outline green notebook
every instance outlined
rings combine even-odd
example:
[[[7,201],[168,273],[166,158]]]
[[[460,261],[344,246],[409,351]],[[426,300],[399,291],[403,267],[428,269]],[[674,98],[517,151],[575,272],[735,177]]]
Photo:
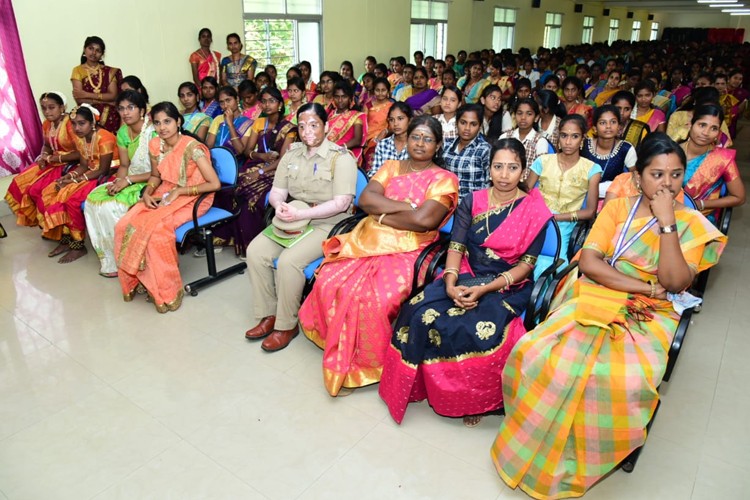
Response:
[[[262,234],[269,238],[280,245],[286,248],[290,248],[308,235],[313,232],[314,228],[309,223],[304,231],[299,235],[292,238],[281,238],[273,231],[274,227],[273,225],[270,225],[263,230]]]

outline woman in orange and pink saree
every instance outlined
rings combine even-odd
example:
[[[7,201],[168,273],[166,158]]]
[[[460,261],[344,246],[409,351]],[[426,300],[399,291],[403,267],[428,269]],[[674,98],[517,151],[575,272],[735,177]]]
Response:
[[[361,196],[359,206],[370,215],[362,220],[351,233],[331,238],[323,243],[325,259],[312,290],[300,309],[299,321],[305,335],[323,350],[323,374],[325,387],[332,396],[343,395],[342,391],[376,383],[380,380],[385,356],[392,333],[391,323],[396,317],[402,302],[411,294],[414,264],[421,250],[438,238],[438,228],[445,224],[456,207],[458,196],[458,181],[455,175],[437,165],[442,160],[436,156],[442,137],[442,128],[435,118],[422,115],[411,122],[408,132],[408,147],[411,160],[386,162],[373,178]]]
[[[533,269],[545,239],[545,225],[553,217],[537,189],[526,194],[519,186],[525,169],[525,148],[519,140],[510,138],[497,141],[492,149],[489,169],[492,187],[474,192],[462,200],[455,217],[442,280],[436,280],[403,306],[393,329],[391,344],[386,353],[379,392],[395,421],[401,423],[409,403],[426,399],[438,414],[451,417],[463,417],[467,426],[477,425],[481,414],[502,408],[501,370],[513,346],[526,331],[520,316],[528,304],[533,286]],[[483,279],[485,284],[466,283],[473,278]]]
[[[501,478],[512,488],[518,487],[536,499],[556,499],[582,496],[645,442],[648,424],[659,402],[658,388],[666,369],[668,352],[681,315],[670,300],[690,286],[696,274],[716,264],[726,244],[726,237],[698,212],[675,201],[685,170],[685,155],[678,145],[662,133],[653,133],[642,142],[636,168],[642,195],[609,201],[596,220],[580,255],[580,278],[571,273],[554,300],[550,317],[520,339],[511,352],[502,374],[505,416],[490,455]]]
[[[744,205],[746,198],[746,191],[735,160],[736,150],[716,147],[723,120],[723,112],[720,106],[715,104],[697,106],[693,112],[692,124],[687,139],[682,145],[687,157],[687,167],[684,179],[684,189],[696,202],[699,209],[712,221],[716,221],[719,211],[724,208]],[[727,195],[721,196],[721,189],[726,184]]]
[[[347,147],[355,157],[358,163],[361,164],[364,143],[367,135],[367,121],[365,113],[350,108],[354,97],[353,88],[345,81],[339,81],[334,86],[333,99],[336,110],[329,114],[327,139],[341,146]]]
[[[73,262],[87,253],[84,242],[86,231],[86,225],[82,205],[92,190],[96,188],[100,180],[108,180],[111,168],[117,168],[119,164],[119,153],[114,135],[104,129],[97,129],[95,124],[100,115],[98,111],[89,104],[84,104],[71,111],[70,118],[76,137],[75,142],[80,158],[79,165],[72,169],[66,174],[47,186],[42,192],[42,202],[45,211],[39,213],[44,234],[59,236],[59,244],[47,255],[51,257],[64,254],[57,262],[61,263]]]
[[[149,148],[152,170],[141,201],[123,216],[115,226],[115,255],[118,266],[118,274],[125,302],[133,301],[139,282],[146,289],[158,312],[175,311],[180,307],[183,295],[182,282],[178,266],[178,257],[175,240],[175,229],[191,219],[195,203],[202,193],[210,193],[219,189],[220,183],[217,175],[211,164],[208,148],[193,138],[179,133],[181,116],[173,103],[163,102],[152,107],[151,116],[158,136],[150,141]],[[214,197],[211,193],[201,203],[197,211],[199,216],[205,214],[211,206]]]
[[[66,164],[77,163],[80,155],[76,148],[75,135],[71,121],[65,111],[66,98],[59,92],[48,92],[41,95],[40,104],[45,120],[42,126],[43,130],[44,144],[41,154],[36,162],[15,177],[10,183],[5,199],[16,216],[17,225],[32,227],[40,225],[39,215],[45,211],[42,196],[42,191],[62,176]],[[59,229],[57,234],[44,234],[45,238],[59,240],[62,235]]]

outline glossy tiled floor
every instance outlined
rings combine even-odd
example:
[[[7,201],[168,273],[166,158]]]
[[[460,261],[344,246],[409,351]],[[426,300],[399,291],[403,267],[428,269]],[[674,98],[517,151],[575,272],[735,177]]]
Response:
[[[11,235],[0,242],[0,432],[0,499],[134,499],[451,498],[491,499],[528,497],[506,487],[493,470],[488,452],[501,418],[486,417],[476,429],[434,414],[426,404],[412,404],[401,427],[392,422],[374,387],[363,389],[344,399],[329,398],[321,384],[321,351],[301,336],[282,352],[268,355],[242,337],[250,322],[251,289],[244,274],[186,299],[179,312],[160,315],[142,299],[126,304],[121,300],[117,281],[98,277],[96,257],[91,254],[77,262],[62,266],[45,256],[53,244],[41,240],[37,230],[15,227],[10,216],[0,217]],[[637,468],[631,475],[618,470],[587,494],[586,499],[733,499],[750,497],[750,362],[750,310],[747,299],[750,285],[750,219],[747,208],[735,211],[729,248],[711,277],[707,304],[695,320],[671,382],[663,386],[663,405]],[[204,260],[182,256],[183,274],[190,278],[204,271]],[[222,263],[234,261],[226,253],[219,256]]]

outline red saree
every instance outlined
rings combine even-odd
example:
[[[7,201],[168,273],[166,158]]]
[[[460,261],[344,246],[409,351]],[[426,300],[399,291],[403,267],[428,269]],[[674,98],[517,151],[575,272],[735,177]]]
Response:
[[[98,93],[106,93],[113,80],[115,81],[118,91],[123,77],[120,69],[111,67],[101,64],[96,72],[90,72],[84,64],[74,67],[70,80],[77,80],[81,82],[83,90],[87,92]],[[114,103],[99,103],[92,103],[90,104],[100,112],[98,124],[109,132],[116,134],[121,124],[120,116],[116,109]]]
[[[364,113],[353,110],[350,110],[343,113],[339,113],[335,112],[329,115],[328,122],[329,130],[327,138],[338,145],[344,145],[354,138],[355,130],[355,125],[359,124],[362,128],[362,137],[361,146],[350,148],[359,165],[363,151],[363,147],[367,137],[367,120]]]
[[[40,214],[41,224],[45,237],[52,239],[59,240],[62,234],[70,234],[75,241],[84,240],[86,227],[84,216],[81,206],[89,194],[98,184],[97,178],[92,180],[68,184],[58,190],[56,183],[51,183],[42,190],[42,203],[45,208]],[[92,171],[99,169],[101,156],[109,154],[113,155],[110,169],[116,169],[119,165],[119,151],[116,144],[116,137],[105,129],[99,129],[93,134],[91,151],[87,151],[87,146],[84,140],[76,136],[75,141],[76,147],[82,158],[88,157],[88,168]]]
[[[165,312],[169,309],[174,310],[181,302],[183,294],[174,230],[192,218],[192,212],[197,196],[180,196],[170,204],[151,209],[141,202],[137,204],[115,225],[115,255],[118,265],[118,274],[125,301],[132,299],[132,295],[139,282],[143,284],[153,299],[159,312]],[[183,135],[173,149],[165,154],[160,152],[160,139],[156,137],[149,142],[149,154],[158,161],[158,169],[162,182],[152,195],[158,199],[176,187],[194,186],[206,182],[195,161],[202,157],[210,157],[208,149],[196,140]],[[213,193],[201,203],[198,214],[205,215],[213,201]]]
[[[312,291],[299,310],[299,321],[305,335],[324,351],[323,366],[324,383],[330,395],[337,395],[341,387],[356,388],[376,383],[380,380],[385,354],[392,334],[391,323],[396,318],[402,302],[411,294],[414,263],[422,249],[438,237],[438,230],[421,233],[396,229],[378,223],[374,217],[367,217],[359,223],[351,233],[334,237],[323,243],[325,260]],[[388,161],[372,179],[384,185],[386,197],[395,200],[410,201],[420,205],[429,200],[437,201],[450,210],[441,225],[447,221],[456,206],[458,195],[458,181],[454,174],[439,168],[399,175],[399,161]]]
[[[9,186],[5,199],[16,216],[18,225],[33,227],[40,224],[39,214],[45,210],[42,200],[42,191],[61,176],[65,165],[61,163],[49,163],[41,168],[38,163],[34,163],[27,169],[15,177]],[[45,145],[51,150],[54,156],[70,153],[76,150],[75,135],[69,118],[66,114],[62,119],[57,128],[53,129],[51,122],[45,121],[42,126]]]

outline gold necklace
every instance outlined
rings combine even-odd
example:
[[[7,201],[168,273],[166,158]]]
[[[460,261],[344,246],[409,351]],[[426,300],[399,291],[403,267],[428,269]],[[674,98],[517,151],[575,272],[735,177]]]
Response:
[[[101,93],[101,89],[103,82],[103,77],[101,65],[98,65],[95,73],[91,71],[89,67],[86,65],[87,77],[95,94]],[[94,80],[94,75],[98,76],[98,84],[95,85]]]
[[[503,212],[505,208],[510,207],[509,211],[506,217],[506,221],[511,214],[514,207],[515,203],[519,198],[520,192],[519,188],[517,186],[515,195],[513,199],[505,202],[504,206],[502,205],[503,201],[494,206],[497,207],[503,206],[504,207],[497,212],[499,214]],[[489,200],[488,205],[488,209],[486,213],[485,222],[485,227],[487,232],[487,236],[490,236],[489,222],[490,214],[493,210],[494,196],[494,188],[490,188]]]
[[[84,157],[88,160],[89,164],[88,166],[89,170],[97,170],[98,166],[94,166],[92,165],[94,157],[94,148],[96,143],[97,135],[97,131],[94,132],[89,143],[87,144],[84,138]]]
[[[412,167],[413,163],[411,159],[407,161],[407,168],[412,172],[421,172],[425,170],[431,166],[432,162],[431,161],[424,167],[420,169],[416,169]]]

